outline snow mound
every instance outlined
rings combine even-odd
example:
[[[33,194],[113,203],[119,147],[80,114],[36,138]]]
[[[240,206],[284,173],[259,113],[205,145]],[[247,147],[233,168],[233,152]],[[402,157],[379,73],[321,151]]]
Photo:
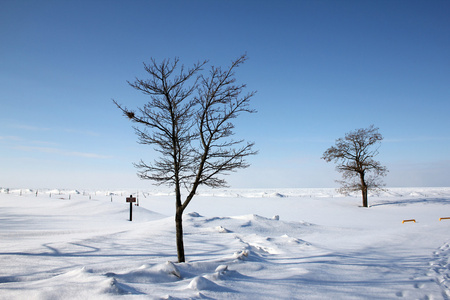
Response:
[[[248,250],[241,250],[243,251],[235,252],[232,257],[232,258],[240,260],[244,260],[249,257],[250,251]]]
[[[231,231],[227,229],[222,226],[217,226],[216,228],[219,233],[230,233]]]
[[[187,214],[188,216],[196,218],[201,217],[202,217],[199,213],[195,212],[191,212]]]
[[[228,266],[226,265],[219,265],[215,270],[216,273],[223,274],[228,271]]]
[[[209,280],[202,276],[197,276],[189,283],[188,288],[196,290],[216,290],[218,286],[218,285]]]
[[[122,274],[108,273],[104,275],[111,277],[121,282],[136,283],[158,283],[173,282],[179,280],[181,277],[180,271],[177,268],[172,262],[165,262],[167,263],[150,266],[143,265],[138,269]]]
[[[103,293],[117,295],[136,295],[143,294],[131,286],[121,283],[120,283],[114,278],[110,278],[102,283],[101,285],[105,286],[102,290]]]

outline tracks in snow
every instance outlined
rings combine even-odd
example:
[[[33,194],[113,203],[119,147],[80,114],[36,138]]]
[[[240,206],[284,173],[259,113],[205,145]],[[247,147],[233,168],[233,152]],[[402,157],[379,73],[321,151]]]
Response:
[[[433,258],[430,264],[430,269],[427,275],[435,277],[435,282],[441,287],[442,293],[443,298],[447,300],[450,299],[450,244],[448,241],[436,251],[435,250]]]

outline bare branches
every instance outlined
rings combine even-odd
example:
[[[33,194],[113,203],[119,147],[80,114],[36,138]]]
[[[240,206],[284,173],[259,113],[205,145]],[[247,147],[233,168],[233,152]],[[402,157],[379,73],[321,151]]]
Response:
[[[325,161],[329,162],[333,161],[337,164],[336,168],[338,172],[342,173],[343,181],[338,181],[341,185],[340,192],[345,192],[361,190],[363,194],[363,206],[367,207],[367,190],[372,189],[380,189],[383,185],[379,177],[385,176],[388,171],[386,167],[381,165],[380,162],[373,160],[378,153],[379,145],[373,149],[373,147],[380,143],[383,139],[382,135],[378,133],[378,129],[372,125],[367,128],[358,129],[354,131],[347,133],[344,138],[340,138],[336,140],[336,145],[329,148],[325,151],[322,157]]]
[[[166,184],[175,187],[176,203],[177,246],[179,262],[184,261],[184,251],[182,237],[182,213],[194,196],[199,185],[214,187],[226,186],[226,181],[218,176],[250,166],[244,161],[247,156],[257,154],[252,150],[253,142],[242,146],[243,140],[232,140],[234,127],[232,120],[244,112],[253,113],[249,103],[255,92],[242,95],[246,87],[244,84],[238,85],[234,76],[234,70],[246,61],[246,56],[242,55],[223,71],[220,67],[210,67],[209,76],[199,74],[206,62],[198,63],[187,69],[179,65],[179,59],[165,60],[159,63],[152,59],[150,64],[144,64],[144,68],[149,75],[149,79],[144,80],[136,78],[134,82],[128,82],[130,86],[150,97],[149,102],[136,110],[130,110],[112,100],[126,117],[136,124],[135,129],[139,143],[153,146],[161,156],[150,164],[141,161],[135,164],[140,178],[151,180],[158,184]],[[181,199],[180,186],[185,186],[189,193],[184,202]]]
[[[200,107],[197,113],[197,123],[200,140],[198,155],[199,159],[198,169],[196,180],[193,184],[194,191],[199,184],[203,184],[214,187],[225,186],[225,181],[217,179],[217,175],[248,167],[244,160],[246,156],[253,155],[258,152],[252,150],[253,143],[250,143],[245,146],[238,149],[233,148],[244,141],[240,140],[237,141],[232,139],[234,126],[231,121],[243,112],[254,113],[255,111],[249,108],[249,103],[255,92],[251,92],[242,96],[241,95],[246,85],[235,85],[236,80],[234,76],[234,70],[246,61],[247,57],[244,55],[233,61],[229,68],[224,70],[218,67],[211,67],[209,77],[201,76],[201,85],[198,96],[196,100]]]
[[[140,143],[154,146],[161,156],[150,165],[141,161],[135,165],[139,170],[139,178],[153,180],[158,184],[181,185],[188,187],[193,197],[199,185],[217,187],[226,186],[226,181],[218,177],[249,166],[245,161],[245,157],[258,153],[252,149],[253,142],[242,146],[243,140],[233,140],[234,126],[232,121],[242,113],[255,113],[250,107],[250,101],[256,92],[244,93],[246,84],[237,84],[234,71],[248,59],[243,54],[226,69],[212,66],[206,74],[200,74],[207,61],[195,64],[190,68],[181,67],[178,58],[157,63],[153,58],[149,64],[144,64],[144,68],[150,78],[144,80],[136,78],[133,82],[128,82],[130,86],[150,97],[150,101],[142,107],[135,110],[130,110],[113,100],[126,117],[136,124],[134,128]],[[184,203],[186,207],[190,200]]]

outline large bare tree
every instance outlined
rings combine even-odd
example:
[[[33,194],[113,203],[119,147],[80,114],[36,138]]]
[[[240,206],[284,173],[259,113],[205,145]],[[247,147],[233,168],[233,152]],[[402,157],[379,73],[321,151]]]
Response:
[[[374,160],[374,156],[378,155],[379,144],[383,138],[378,129],[372,125],[367,128],[363,128],[347,133],[344,138],[340,138],[336,140],[336,144],[325,151],[321,158],[328,162],[333,161],[337,164],[336,168],[338,172],[342,173],[343,181],[336,181],[342,184],[339,190],[342,193],[353,191],[362,191],[363,207],[368,207],[368,191],[379,189],[384,185],[379,177],[385,176],[388,171],[386,167],[381,165],[378,161]]]
[[[157,184],[164,184],[174,187],[176,208],[175,216],[178,262],[185,262],[182,216],[184,211],[194,197],[199,186],[221,187],[226,186],[226,181],[220,176],[249,166],[244,158],[257,153],[253,148],[254,144],[232,138],[234,126],[232,121],[242,113],[254,113],[249,104],[254,92],[244,94],[246,84],[236,84],[235,70],[247,60],[246,55],[242,55],[226,69],[212,66],[206,74],[202,73],[207,61],[200,62],[187,69],[179,64],[179,59],[165,60],[158,64],[153,58],[150,64],[143,64],[149,76],[146,80],[137,79],[133,82],[129,82],[130,86],[150,97],[150,101],[136,110],[130,110],[113,100],[119,109],[135,124],[134,128],[141,144],[152,145],[161,156],[152,163],[141,161],[135,165],[139,170],[139,178],[152,180]],[[182,189],[186,193],[183,199]]]

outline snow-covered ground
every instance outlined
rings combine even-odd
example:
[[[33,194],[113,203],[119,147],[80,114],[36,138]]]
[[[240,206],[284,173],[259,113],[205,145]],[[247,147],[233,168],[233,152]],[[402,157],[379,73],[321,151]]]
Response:
[[[369,209],[360,207],[362,198],[357,194],[344,196],[336,194],[334,189],[202,190],[188,208],[184,220],[187,263],[176,264],[173,194],[166,190],[128,191],[100,191],[38,190],[0,190],[0,299],[238,299],[450,299],[450,220],[438,218],[450,217],[450,188],[397,188],[369,197]],[[133,206],[133,222],[129,221],[129,205],[124,199],[131,194],[139,198],[140,206]],[[413,219],[417,222],[401,222]]]

